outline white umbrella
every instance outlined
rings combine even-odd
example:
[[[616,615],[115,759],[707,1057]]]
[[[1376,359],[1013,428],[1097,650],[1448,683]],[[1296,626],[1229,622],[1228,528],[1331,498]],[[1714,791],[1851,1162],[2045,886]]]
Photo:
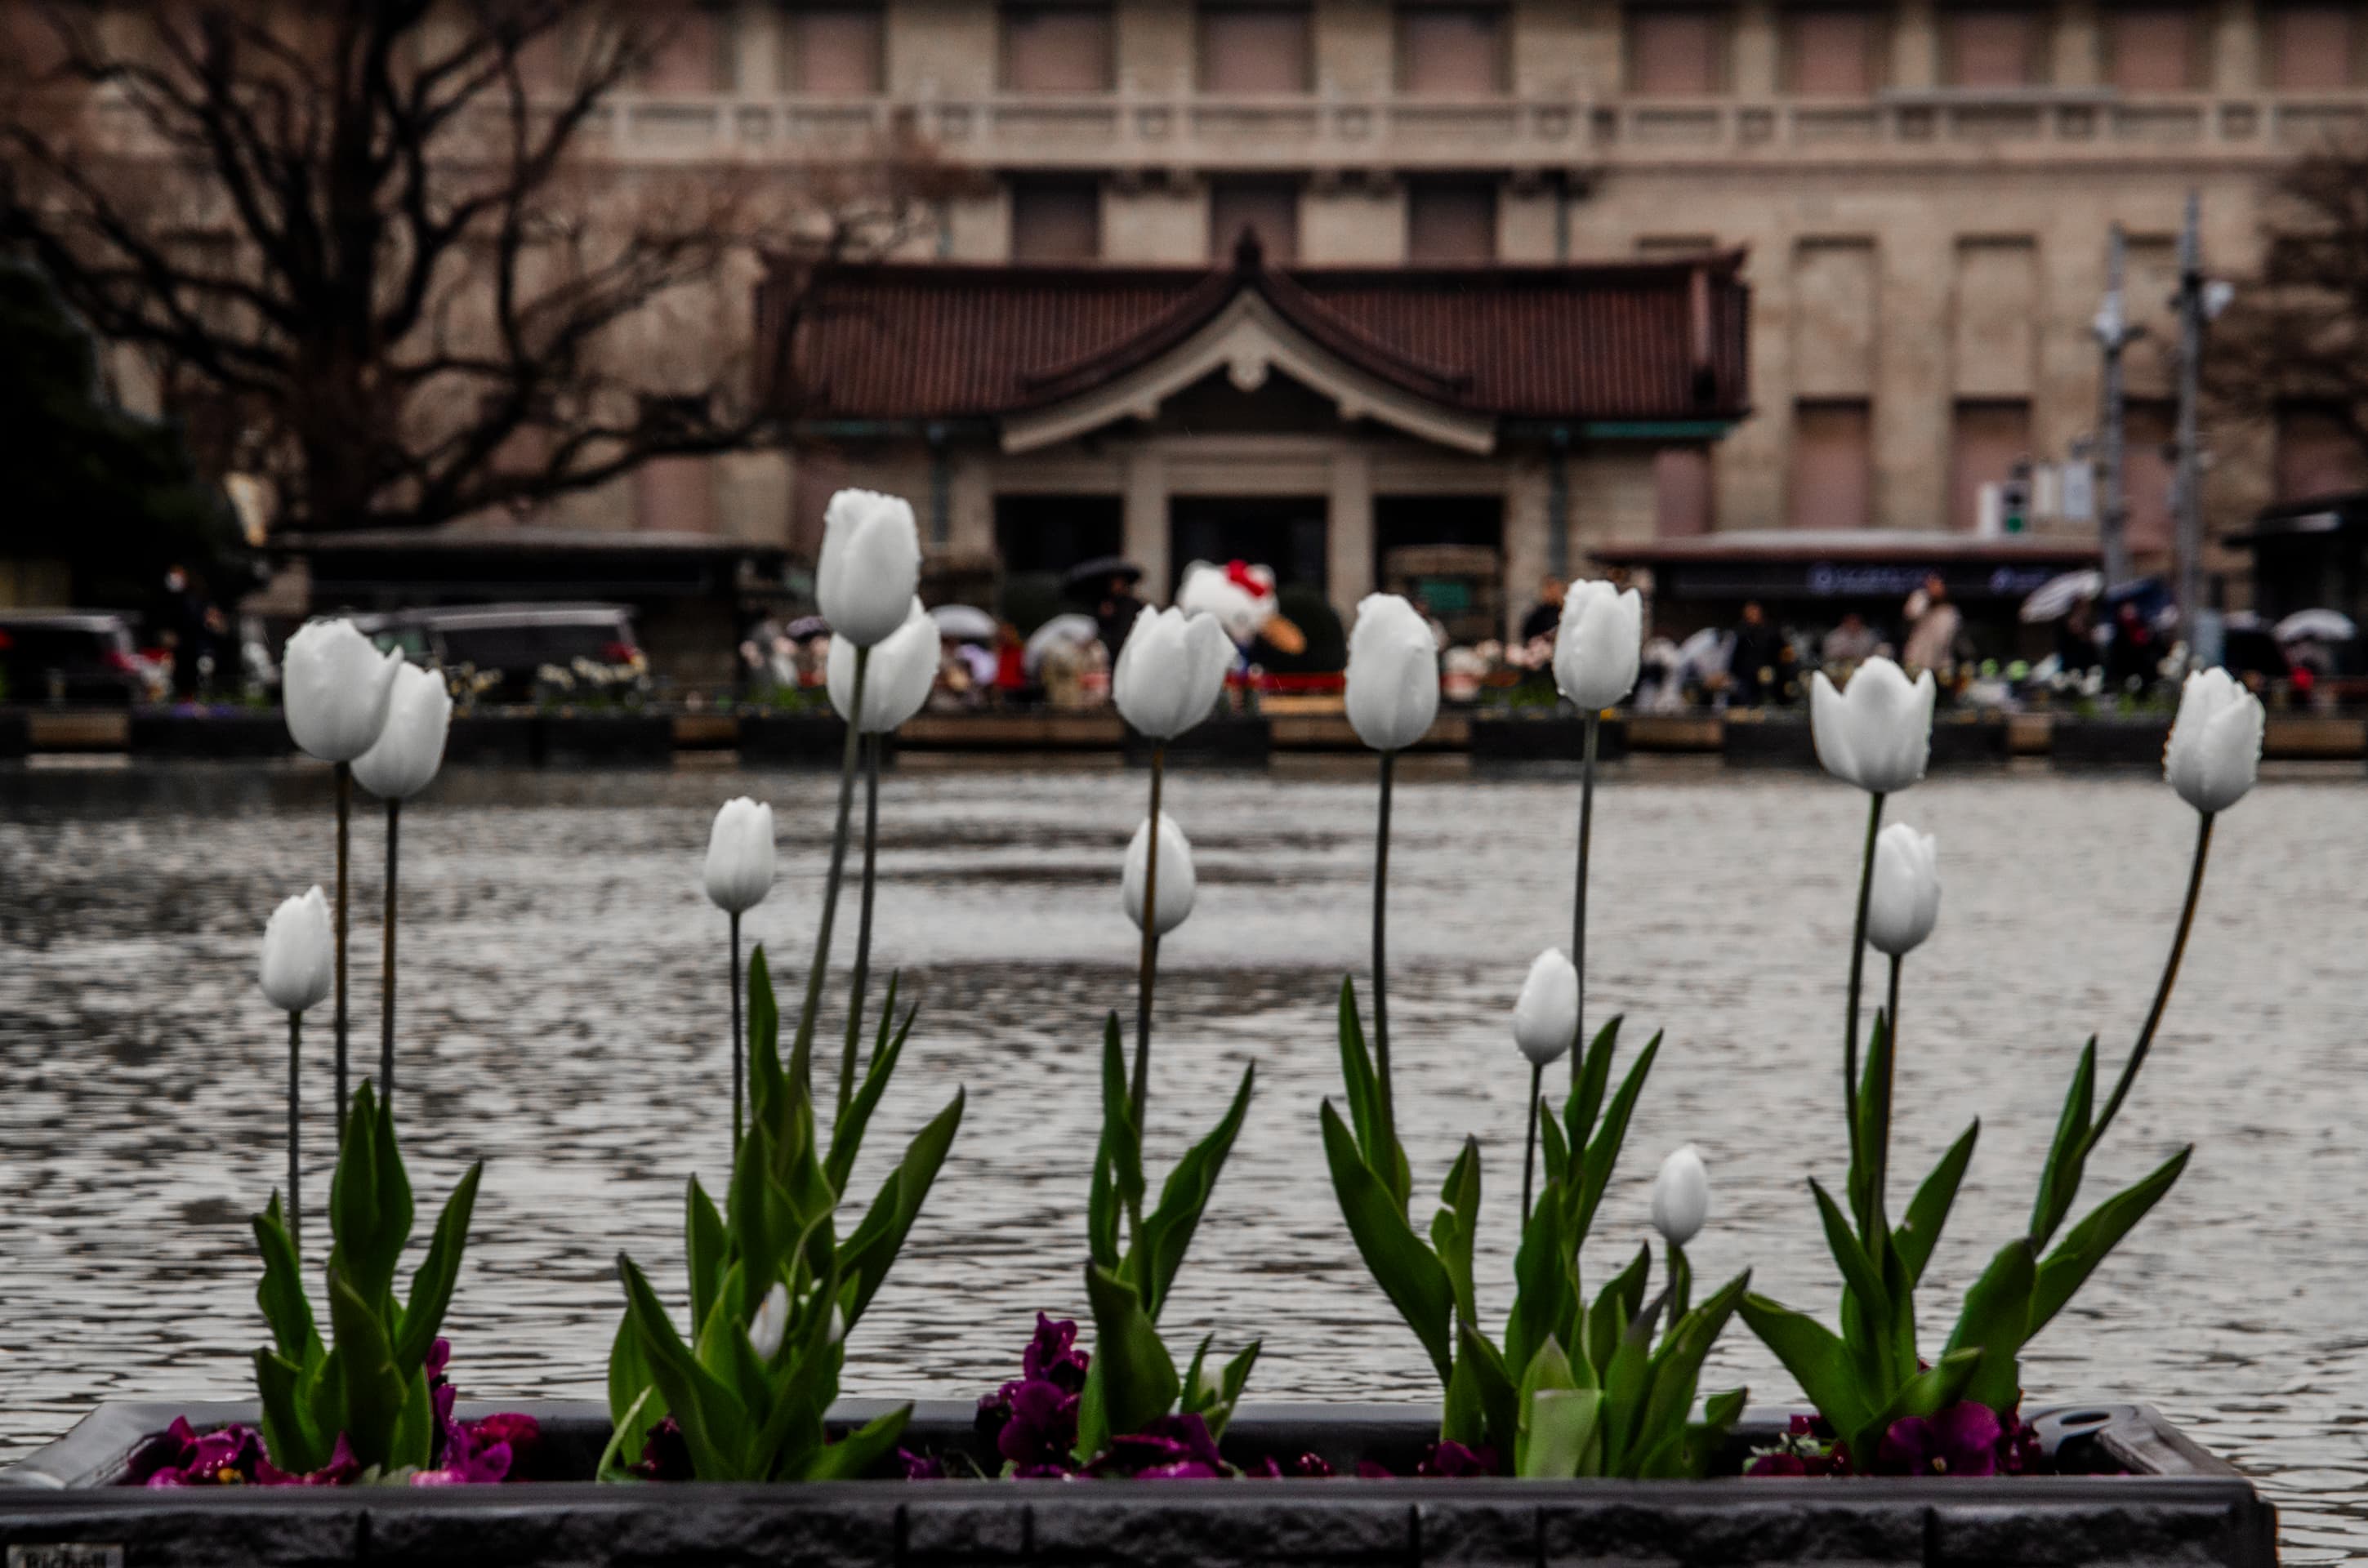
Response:
[[[953,604],[938,607],[929,612],[937,623],[941,636],[959,641],[991,642],[996,638],[997,623],[995,618],[983,609],[965,605]]]
[[[2290,642],[2307,640],[2336,642],[2351,641],[2357,636],[2357,627],[2350,618],[2333,609],[2321,608],[2303,610],[2288,616],[2275,624],[2274,634],[2280,642]]]
[[[1095,641],[1099,636],[1099,624],[1093,617],[1080,613],[1064,613],[1052,617],[1029,638],[1024,653],[1024,669],[1032,675],[1053,646],[1060,643],[1082,644]]]
[[[2064,574],[2052,579],[2027,597],[2021,608],[2020,618],[2023,623],[2040,623],[2062,619],[2081,600],[2095,597],[2102,592],[2103,580],[2100,573],[2091,569]]]

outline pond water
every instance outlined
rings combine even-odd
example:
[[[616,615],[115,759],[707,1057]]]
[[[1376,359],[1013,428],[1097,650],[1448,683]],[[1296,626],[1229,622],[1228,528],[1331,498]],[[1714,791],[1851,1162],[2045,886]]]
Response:
[[[253,982],[260,922],[277,898],[335,874],[325,780],[310,767],[0,771],[0,1459],[24,1453],[103,1397],[246,1397],[261,1327],[246,1218],[281,1177],[285,1031]],[[468,1263],[449,1328],[464,1393],[597,1397],[620,1305],[612,1262],[621,1247],[676,1289],[685,1175],[720,1190],[730,1123],[723,919],[703,901],[698,871],[714,804],[743,791],[774,802],[784,874],[746,927],[798,983],[819,901],[834,779],[707,769],[655,773],[451,773],[405,812],[399,1087],[421,1230],[471,1157],[488,1162]],[[2194,1141],[2186,1178],[2032,1349],[2024,1367],[2033,1403],[2146,1397],[2268,1486],[2294,1562],[2368,1551],[2368,1327],[2359,1279],[2368,1240],[2368,795],[2350,774],[2275,776],[2224,819],[2186,974],[2144,1079],[2089,1176],[2089,1203]],[[1036,1310],[1082,1316],[1082,1223],[1102,1013],[1132,1005],[1134,937],[1115,903],[1120,847],[1144,809],[1142,776],[1083,771],[894,773],[883,787],[877,966],[902,967],[921,1019],[855,1185],[865,1199],[905,1135],[967,1084],[963,1133],[894,1276],[852,1338],[848,1392],[971,1396],[1013,1374]],[[1595,1278],[1646,1233],[1648,1182],[1663,1153],[1691,1139],[1713,1172],[1713,1219],[1691,1252],[1706,1280],[1752,1266],[1755,1289],[1828,1314],[1838,1290],[1804,1181],[1841,1176],[1837,1037],[1863,797],[1822,778],[1748,777],[1645,759],[1612,769],[1598,798],[1589,1009],[1668,1036],[1585,1263]],[[1167,801],[1197,846],[1199,905],[1164,948],[1149,1137],[1157,1171],[1213,1119],[1244,1064],[1258,1066],[1258,1098],[1166,1319],[1171,1343],[1266,1337],[1253,1398],[1435,1398],[1426,1359],[1357,1260],[1323,1174],[1315,1108],[1338,1085],[1335,988],[1367,960],[1371,772],[1347,762],[1304,776],[1172,775]],[[1986,1131],[1922,1307],[1928,1350],[1944,1332],[1959,1289],[2021,1222],[2078,1048],[2092,1030],[2115,1067],[2140,1021],[2176,913],[2194,819],[2158,782],[2021,773],[1928,781],[1892,813],[1939,835],[1946,893],[1939,932],[1907,966],[1895,1169],[1918,1175],[1971,1117]],[[1396,804],[1391,1001],[1401,1111],[1423,1208],[1466,1131],[1486,1144],[1483,1303],[1507,1305],[1526,1069],[1509,1041],[1509,1004],[1533,952],[1566,939],[1577,790],[1568,780],[1484,780],[1410,767]],[[376,1059],[380,823],[357,823],[356,1061]],[[1717,1346],[1706,1388],[1748,1382],[1755,1404],[1798,1397],[1780,1366],[1737,1324]],[[312,1106],[329,1097],[326,1009],[308,1031]],[[324,1211],[330,1132],[314,1119],[307,1210]]]

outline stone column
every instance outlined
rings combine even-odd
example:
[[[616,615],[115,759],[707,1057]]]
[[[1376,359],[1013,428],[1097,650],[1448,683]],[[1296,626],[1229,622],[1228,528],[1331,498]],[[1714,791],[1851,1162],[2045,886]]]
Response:
[[[1506,487],[1504,499],[1503,634],[1508,641],[1515,637],[1539,582],[1548,568],[1549,478],[1543,458],[1534,450],[1504,453]]]
[[[1931,0],[1906,0],[1896,14],[1893,24],[1891,85],[1906,88],[1930,87],[1937,84],[1941,66],[1937,16]]]
[[[1165,603],[1171,590],[1169,499],[1165,462],[1159,452],[1148,447],[1139,447],[1125,454],[1122,466],[1123,504],[1122,552],[1144,571],[1140,591],[1146,602]]]
[[[1374,588],[1372,454],[1351,437],[1336,449],[1331,460],[1326,541],[1328,597],[1345,626],[1352,622],[1357,603]]]
[[[1748,99],[1766,98],[1777,91],[1779,43],[1777,17],[1769,0],[1743,0],[1734,14],[1732,42],[1732,89],[1736,97]]]

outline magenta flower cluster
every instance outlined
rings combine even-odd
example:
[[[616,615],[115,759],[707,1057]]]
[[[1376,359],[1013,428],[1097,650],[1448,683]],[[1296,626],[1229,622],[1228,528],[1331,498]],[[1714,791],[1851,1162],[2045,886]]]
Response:
[[[2017,1409],[2001,1414],[1974,1402],[1959,1402],[1928,1417],[1907,1417],[1894,1423],[1884,1437],[1871,1465],[1861,1467],[1847,1449],[1818,1418],[1794,1415],[1785,1448],[1755,1458],[1746,1472],[1754,1477],[1799,1477],[1858,1475],[1984,1477],[2036,1473],[2045,1467],[2035,1429],[2020,1420]]]

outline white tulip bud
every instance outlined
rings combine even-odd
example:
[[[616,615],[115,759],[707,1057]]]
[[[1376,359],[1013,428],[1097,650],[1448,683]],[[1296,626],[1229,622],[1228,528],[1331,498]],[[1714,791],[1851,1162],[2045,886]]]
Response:
[[[288,898],[278,906],[268,921],[260,961],[260,982],[267,996],[280,1012],[300,1013],[327,998],[334,983],[335,941],[331,913],[321,889],[315,885],[303,895]]]
[[[769,1362],[778,1352],[784,1339],[788,1324],[789,1297],[785,1284],[777,1280],[764,1298],[748,1330],[749,1340],[759,1362]]]
[[[1636,590],[1617,591],[1606,581],[1579,581],[1568,585],[1551,662],[1559,691],[1584,713],[1597,711],[1620,702],[1633,691],[1640,669],[1642,635],[1642,601]]]
[[[862,719],[859,728],[867,734],[892,732],[920,710],[932,691],[940,662],[940,638],[937,624],[916,597],[910,600],[906,619],[894,631],[871,648],[865,670]],[[857,647],[845,637],[835,633],[830,642],[826,663],[826,689],[834,710],[846,719],[853,700]]]
[[[1936,685],[1930,670],[1921,672],[1912,685],[1895,662],[1878,655],[1862,662],[1852,674],[1846,691],[1837,689],[1821,670],[1811,678],[1812,735],[1820,763],[1830,775],[1872,793],[1890,795],[1922,779],[1928,763]]]
[[[1198,884],[1190,843],[1172,817],[1163,811],[1159,819],[1156,935],[1164,937],[1182,924],[1191,912]],[[1121,888],[1123,907],[1130,920],[1141,930],[1144,923],[1144,895],[1151,852],[1150,824],[1147,818],[1131,840],[1124,858]]]
[[[385,724],[373,746],[353,761],[353,777],[367,790],[382,800],[400,801],[416,794],[435,778],[443,757],[453,704],[445,680],[438,674],[404,662],[396,671]]]
[[[837,1302],[833,1302],[826,1330],[826,1344],[837,1345],[843,1342],[847,1330],[847,1324],[843,1310]]]
[[[771,808],[743,796],[729,801],[716,812],[703,873],[707,895],[720,908],[730,914],[741,914],[763,901],[769,891],[775,872],[775,845]]]
[[[849,488],[835,494],[826,509],[824,539],[816,573],[816,594],[820,611],[836,633],[860,647],[874,647],[903,625],[918,584],[921,555],[913,509],[904,498]]]
[[[1440,700],[1439,650],[1429,622],[1401,595],[1372,594],[1360,600],[1349,641],[1345,697],[1347,717],[1360,739],[1371,748],[1385,752],[1402,749],[1420,740],[1433,723]]]
[[[1178,609],[1155,610],[1146,607],[1138,616],[1121,650],[1111,678],[1112,699],[1124,718],[1141,735],[1166,741],[1186,733],[1205,719],[1216,703],[1236,650],[1217,620],[1207,614],[1190,615]]]
[[[1935,839],[1905,824],[1895,824],[1882,830],[1876,840],[1868,905],[1867,939],[1877,950],[1895,958],[1906,955],[1929,937],[1936,923],[1941,896]]]
[[[1672,1244],[1683,1247],[1700,1233],[1707,1219],[1710,1197],[1706,1167],[1694,1145],[1687,1144],[1673,1152],[1663,1163],[1654,1183],[1651,1206],[1652,1221],[1656,1230]]]
[[[2256,782],[2266,718],[2260,699],[2222,668],[2190,673],[2183,685],[2179,710],[2164,755],[2164,778],[2187,803],[2201,812],[2214,813],[2237,803]]]
[[[1579,979],[1576,968],[1559,949],[1548,949],[1535,958],[1520,993],[1514,1013],[1514,1034],[1519,1050],[1533,1065],[1543,1068],[1565,1053],[1574,1044],[1579,1023]]]
[[[393,684],[405,661],[399,652],[381,653],[347,619],[311,620],[290,638],[283,652],[282,707],[291,737],[302,750],[323,761],[350,763],[369,751],[384,727]]]

